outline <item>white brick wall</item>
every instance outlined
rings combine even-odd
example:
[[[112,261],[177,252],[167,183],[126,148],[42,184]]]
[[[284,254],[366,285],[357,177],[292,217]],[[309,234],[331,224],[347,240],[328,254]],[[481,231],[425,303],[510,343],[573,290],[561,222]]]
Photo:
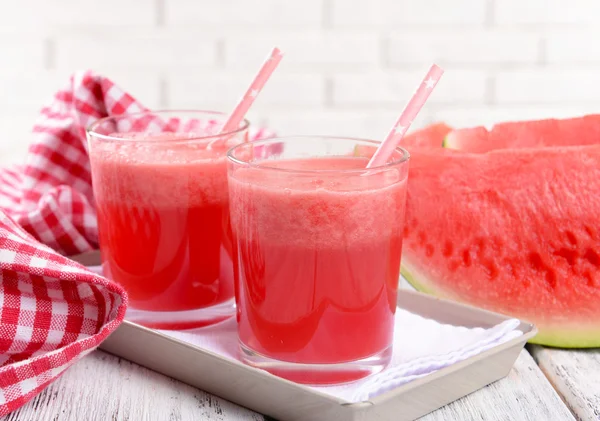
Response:
[[[417,127],[439,119],[458,125],[488,124],[501,120],[566,116],[600,111],[600,2],[593,0],[157,0],[22,0],[0,2],[0,165],[20,159],[27,148],[31,126],[39,109],[75,69],[92,68],[107,75],[150,107],[231,109],[271,47],[278,44],[286,53],[285,58],[248,116],[256,123],[267,124],[284,134],[319,133],[381,138],[389,128],[429,64],[434,61],[444,66],[447,72],[415,123]]]
[[[545,41],[546,47],[546,59],[548,63],[555,64],[567,63],[582,64],[590,63],[600,65],[600,28],[597,27],[594,31],[589,30],[585,31],[572,31],[558,30],[547,36]]]
[[[324,30],[320,29],[291,30],[279,31],[258,29],[252,31],[246,35],[232,34],[227,34],[225,40],[225,60],[227,66],[243,66],[250,71],[254,71],[274,44],[278,45],[285,53],[285,62],[291,67],[298,67],[308,71],[315,69],[329,69],[334,72],[348,68],[358,67],[362,69],[366,67],[378,67],[381,57],[380,50],[381,36],[373,31]]]
[[[95,69],[109,67],[129,69],[133,74],[160,71],[168,69],[185,69],[209,67],[215,67],[218,54],[218,39],[194,28],[187,29],[154,27],[112,28],[93,28],[58,30],[53,39],[54,65],[61,70],[70,71],[75,68],[88,67]]]
[[[494,6],[495,21],[500,24],[506,24],[510,25],[517,24],[525,25],[534,24],[554,25],[555,24],[566,24],[597,23],[598,19],[598,9],[595,0],[496,0]]]
[[[497,74],[495,89],[495,96],[498,103],[505,104],[525,103],[536,104],[550,104],[554,105],[567,104],[587,104],[598,107],[600,103],[600,87],[598,70],[571,70],[547,68],[543,73],[536,70],[522,71],[517,72],[513,71]]]
[[[391,109],[397,108],[399,104],[405,103],[417,84],[423,76],[424,72],[379,71],[356,74],[339,73],[333,76],[333,105],[337,107],[369,105],[384,105]],[[438,85],[435,92],[427,102],[427,106],[435,104],[457,105],[466,104],[483,104],[486,100],[487,82],[488,78],[484,72],[469,70],[457,70],[447,72],[443,77],[443,82]]]
[[[423,29],[419,31],[404,31],[392,34],[390,38],[389,51],[389,59],[392,64],[401,65],[416,63],[428,63],[435,59],[440,65],[451,64],[462,64],[471,66],[482,65],[524,65],[536,63],[539,59],[541,38],[538,34],[521,31],[516,29],[508,30],[502,30],[483,28],[466,28],[458,27],[449,29]]]
[[[240,28],[261,27],[283,29],[293,27],[303,27],[307,26],[320,27],[323,19],[324,7],[324,2],[320,0],[285,1],[277,0],[221,0],[217,1],[197,0],[166,0],[164,11],[165,15],[164,20],[167,25],[187,25],[202,26],[209,25],[228,29],[234,27]]]
[[[332,21],[335,26],[358,26],[369,27],[383,25],[389,26],[404,25],[416,26],[447,25],[482,25],[486,19],[486,1],[480,0],[452,0],[451,4],[446,0],[428,0],[424,1],[392,0],[367,1],[363,0],[332,0],[333,4],[332,15]]]

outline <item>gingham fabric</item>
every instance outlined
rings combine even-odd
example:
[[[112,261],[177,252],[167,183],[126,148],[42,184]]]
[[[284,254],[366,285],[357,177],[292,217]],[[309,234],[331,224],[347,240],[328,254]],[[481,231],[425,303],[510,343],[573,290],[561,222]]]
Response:
[[[59,376],[73,363],[97,347],[122,322],[126,308],[126,295],[122,288],[41,244],[1,211],[0,214],[0,416],[6,415],[28,401]]]
[[[56,94],[50,104],[43,108],[33,130],[33,141],[23,165],[0,170],[0,417],[11,412],[32,398],[76,361],[97,347],[123,320],[128,298],[122,288],[65,257],[98,248],[96,217],[84,128],[101,117],[141,112],[145,108],[108,79],[87,71],[73,75],[67,86]],[[132,120],[132,130],[159,124],[164,131],[210,129],[214,121],[179,121],[175,119],[160,121],[140,118]],[[266,130],[251,128],[250,139],[266,138],[274,135]]]

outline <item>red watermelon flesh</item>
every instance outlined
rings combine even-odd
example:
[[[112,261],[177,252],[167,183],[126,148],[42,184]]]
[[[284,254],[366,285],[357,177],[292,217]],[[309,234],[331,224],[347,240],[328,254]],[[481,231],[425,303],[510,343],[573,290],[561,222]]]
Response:
[[[452,128],[444,123],[440,122],[425,127],[406,135],[402,140],[399,146],[400,146],[408,150],[409,152],[414,149],[421,149],[442,148],[445,137],[451,132]],[[370,157],[376,152],[376,146],[356,145],[353,153],[355,156]]]
[[[408,150],[411,148],[433,148],[442,147],[444,140],[448,134],[452,131],[451,127],[442,122],[438,122],[408,134],[403,138],[400,145]]]
[[[589,115],[580,117],[567,119],[550,119],[500,123],[494,126],[489,130],[484,127],[465,128],[451,131],[444,141],[444,147],[477,153],[482,153],[497,149],[518,148],[531,148],[555,146],[568,146],[600,144],[600,115]]]
[[[500,150],[483,154],[474,154],[448,150],[419,150],[411,156],[402,262],[402,274],[419,290],[534,322],[540,331],[532,342],[559,347],[600,347],[600,145],[594,146],[514,150]]]

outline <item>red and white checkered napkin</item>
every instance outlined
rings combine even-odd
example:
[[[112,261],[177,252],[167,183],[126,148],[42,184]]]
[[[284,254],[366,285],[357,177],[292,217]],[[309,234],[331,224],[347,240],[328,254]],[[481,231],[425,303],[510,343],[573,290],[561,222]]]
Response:
[[[127,303],[126,295],[122,288],[41,244],[1,211],[0,214],[0,416],[6,415],[28,401],[59,376],[73,363],[97,347],[123,320]]]

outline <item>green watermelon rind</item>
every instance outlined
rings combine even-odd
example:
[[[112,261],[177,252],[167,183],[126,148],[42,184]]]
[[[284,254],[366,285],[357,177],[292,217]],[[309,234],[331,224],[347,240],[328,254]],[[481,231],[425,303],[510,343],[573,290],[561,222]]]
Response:
[[[568,328],[546,328],[542,326],[536,325],[538,332],[536,336],[528,341],[529,343],[558,348],[571,348],[575,349],[584,348],[593,348],[600,347],[600,320],[596,325],[592,325],[583,329],[576,331],[573,330],[572,326]],[[432,282],[421,282],[415,274],[409,269],[407,264],[401,264],[401,274],[417,291],[443,299],[453,300],[452,298],[444,296],[431,286]],[[478,305],[472,302],[464,302],[469,305],[476,306]],[[518,314],[509,316],[519,318]],[[404,256],[402,260],[407,260]],[[422,279],[427,279],[423,275]]]
[[[451,132],[447,134],[444,138],[442,142],[442,148],[454,149],[455,148],[452,143],[452,140],[450,139],[454,138],[452,130]]]

